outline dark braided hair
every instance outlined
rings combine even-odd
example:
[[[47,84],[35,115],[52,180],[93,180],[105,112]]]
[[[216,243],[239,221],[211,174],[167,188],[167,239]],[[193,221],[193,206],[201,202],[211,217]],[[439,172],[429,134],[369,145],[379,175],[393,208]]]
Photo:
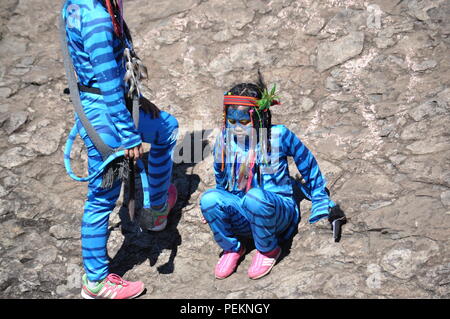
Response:
[[[130,31],[125,21],[121,21],[123,22],[123,30],[119,30],[119,18],[122,13],[120,12],[119,7],[116,1],[110,0],[98,0],[101,4],[109,13],[110,14],[116,36],[123,41],[124,37],[132,44],[133,43]],[[120,31],[123,31],[123,34],[120,33]]]
[[[257,83],[241,83],[234,86],[226,93],[230,95],[245,96],[253,97],[261,99],[262,93],[267,87],[263,79],[262,74],[258,70],[258,79]],[[261,137],[258,135],[260,134],[259,129],[264,127],[267,131],[267,153],[269,154],[271,150],[270,141],[271,136],[272,116],[269,108],[266,111],[260,112],[258,117],[257,112],[252,112],[252,118],[253,126],[256,130],[257,134],[257,142],[259,142]]]
[[[260,128],[263,128],[267,135],[267,139],[265,141],[266,149],[260,150],[268,155],[269,155],[271,151],[271,146],[270,142],[271,136],[272,116],[269,108],[258,113],[256,111],[250,112],[252,119],[253,127],[256,132],[257,141],[256,139],[257,144],[261,142],[261,138],[265,139],[261,134]],[[244,96],[253,97],[258,99],[262,99],[263,91],[267,88],[263,80],[262,75],[258,69],[258,79],[257,83],[241,83],[234,86],[225,94],[229,95]],[[262,177],[260,169],[260,163],[254,163],[257,176],[260,185],[262,182]],[[224,119],[226,123],[226,109],[224,109]],[[269,157],[269,163],[270,161],[270,155]]]

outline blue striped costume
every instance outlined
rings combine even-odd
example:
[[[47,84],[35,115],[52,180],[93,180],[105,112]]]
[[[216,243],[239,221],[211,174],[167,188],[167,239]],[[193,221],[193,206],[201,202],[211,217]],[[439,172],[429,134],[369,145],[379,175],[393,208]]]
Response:
[[[68,0],[61,12],[66,22],[66,32],[69,50],[80,84],[100,89],[102,95],[80,92],[80,96],[83,108],[90,121],[105,143],[114,148],[122,147],[128,149],[137,146],[143,142],[150,143],[148,175],[150,198],[153,207],[165,204],[173,166],[172,155],[177,138],[178,121],[171,115],[161,110],[160,118],[152,118],[152,115],[140,111],[139,127],[136,129],[130,114],[126,107],[124,98],[125,86],[123,79],[125,72],[123,61],[124,48],[121,40],[115,35],[110,15],[98,0]],[[89,280],[98,281],[108,276],[107,236],[109,217],[120,194],[121,182],[117,181],[110,190],[100,188],[102,176],[99,176],[89,182],[81,229],[83,264]],[[94,146],[76,114],[75,119],[78,131],[88,150],[89,175],[102,164],[101,155]]]
[[[290,177],[287,159],[288,155],[294,158],[296,165],[304,180],[312,199],[312,208],[309,220],[311,224],[329,215],[328,208],[335,205],[330,199],[325,189],[326,182],[313,155],[294,133],[282,125],[272,125],[271,144],[272,150],[269,155],[270,161],[268,166],[261,165],[261,184],[258,183],[257,175],[253,176],[251,189],[246,193],[235,188],[229,191],[227,169],[221,172],[221,163],[216,159],[214,165],[216,181],[216,188],[206,191],[202,196],[200,203],[202,212],[212,231],[215,240],[224,251],[239,251],[241,245],[237,237],[252,237],[258,250],[263,253],[271,251],[277,247],[283,241],[291,238],[298,225],[300,217],[300,211],[293,197],[292,181]],[[237,144],[229,149],[235,149],[239,153],[246,154],[245,146],[240,148]],[[215,158],[219,151],[217,141],[214,151]],[[228,143],[236,143],[232,138]],[[216,140],[220,142],[221,136]],[[227,163],[228,167],[233,163]]]

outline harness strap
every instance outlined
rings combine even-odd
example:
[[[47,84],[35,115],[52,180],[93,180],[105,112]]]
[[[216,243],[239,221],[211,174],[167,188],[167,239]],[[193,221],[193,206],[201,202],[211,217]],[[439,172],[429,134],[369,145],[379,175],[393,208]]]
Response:
[[[98,88],[85,86],[79,83],[78,84],[78,88],[80,92],[82,92],[89,93],[97,95],[102,95],[101,90]]]
[[[106,161],[109,156],[113,155],[116,151],[105,143],[104,142],[94,128],[87,117],[82,107],[79,93],[78,82],[75,76],[75,70],[70,55],[66,36],[65,21],[62,12],[65,5],[63,0],[63,5],[60,14],[60,25],[59,29],[62,52],[62,55],[70,92],[70,96],[76,113],[87,133],[87,134],[101,155],[104,162]]]
[[[75,175],[71,168],[70,161],[70,156],[73,143],[78,134],[76,123],[70,133],[65,146],[64,157],[64,162],[66,170],[70,177],[75,180],[81,182],[89,182],[103,173],[102,186],[100,187],[108,188],[112,187],[117,175],[122,179],[129,173],[130,191],[130,198],[133,198],[133,207],[130,211],[130,216],[133,221],[134,213],[134,164],[132,160],[128,162],[123,159],[125,154],[123,149],[114,149],[107,145],[101,138],[90,122],[85,113],[81,103],[80,92],[85,92],[93,94],[102,95],[101,89],[85,86],[79,83],[76,78],[76,74],[70,54],[66,34],[65,23],[63,15],[63,9],[65,5],[65,0],[63,4],[60,14],[59,32],[63,59],[69,88],[63,92],[69,94],[73,103],[75,111],[88,136],[103,159],[103,163],[90,174],[86,177],[79,177]],[[138,158],[137,165],[140,176],[143,189],[143,208],[151,208],[148,177],[143,163]],[[134,94],[132,100],[132,111],[133,121],[137,129],[139,121],[139,96]]]
[[[65,146],[64,158],[64,162],[66,170],[71,178],[77,181],[82,182],[88,182],[99,176],[107,166],[120,157],[124,156],[124,151],[122,150],[115,153],[111,156],[96,169],[87,177],[79,177],[72,171],[70,161],[70,155],[73,144],[78,134],[78,130],[75,124],[70,133]],[[147,174],[143,163],[139,158],[137,161],[137,165],[141,180],[143,191],[143,208],[150,208],[149,183]]]

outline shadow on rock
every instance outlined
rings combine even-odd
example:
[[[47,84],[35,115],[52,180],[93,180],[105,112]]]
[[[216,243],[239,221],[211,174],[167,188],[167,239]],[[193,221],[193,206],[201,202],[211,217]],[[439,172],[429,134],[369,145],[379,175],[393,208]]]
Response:
[[[293,196],[296,203],[298,207],[300,212],[300,217],[299,222],[300,224],[302,213],[300,207],[302,201],[304,200],[311,201],[302,191],[298,185],[300,183],[303,181],[297,177],[295,178],[291,177],[292,181],[293,189]],[[290,238],[290,239],[286,241],[281,244],[282,252],[280,258],[277,263],[283,259],[290,254],[291,249],[293,241],[298,232],[298,226]],[[334,209],[344,216],[346,215],[341,208],[338,203]],[[330,197],[331,196],[330,192],[328,188],[326,188],[326,191]]]
[[[128,210],[128,185],[125,183],[123,206],[119,209],[119,215],[121,220],[120,225],[122,233],[125,237],[121,247],[117,253],[110,261],[110,271],[122,276],[128,271],[138,265],[149,260],[150,266],[154,266],[157,262],[164,250],[170,250],[170,255],[166,263],[157,267],[158,272],[162,274],[169,274],[174,272],[174,261],[178,251],[178,247],[182,242],[182,238],[178,230],[178,226],[183,209],[188,205],[191,196],[197,189],[200,183],[200,178],[197,174],[192,174],[193,168],[197,163],[194,160],[194,153],[191,148],[190,161],[186,159],[178,164],[174,164],[172,176],[172,182],[177,187],[178,193],[178,198],[176,204],[169,215],[167,226],[163,231],[157,232],[153,232],[146,230],[142,230],[137,224],[139,210],[142,208],[142,189],[139,174],[135,177],[136,216],[135,218],[136,222],[131,222]],[[190,147],[194,147],[194,138],[199,135],[194,132],[186,135],[185,139],[190,138],[192,142]],[[143,155],[143,162],[147,168],[148,152]],[[183,147],[176,147],[175,152],[179,154],[184,152]],[[207,141],[201,140],[202,149],[209,145]]]

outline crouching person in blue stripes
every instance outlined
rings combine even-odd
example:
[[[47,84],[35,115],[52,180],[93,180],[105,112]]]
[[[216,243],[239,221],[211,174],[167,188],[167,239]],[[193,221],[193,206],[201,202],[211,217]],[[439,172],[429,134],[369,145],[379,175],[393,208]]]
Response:
[[[124,81],[126,71],[124,53],[126,49],[133,50],[129,31],[122,18],[122,2],[113,0],[67,0],[62,9],[62,21],[65,25],[66,39],[69,54],[76,72],[82,107],[85,115],[103,142],[113,149],[122,149],[126,159],[139,159],[142,155],[142,141],[151,144],[148,161],[148,186],[154,223],[147,229],[158,231],[163,230],[167,221],[167,216],[177,198],[170,181],[172,172],[172,152],[177,140],[178,121],[171,115],[161,110],[140,95],[141,104],[138,128],[136,126],[126,105],[125,97],[129,89]],[[102,186],[103,175],[99,175],[89,181],[87,197],[82,222],[82,254],[85,273],[82,282],[82,294],[84,298],[98,299],[102,298],[121,299],[133,298],[143,293],[144,285],[141,281],[136,282],[126,281],[117,275],[110,273],[108,268],[107,237],[109,218],[119,196],[122,183],[118,178],[107,188]],[[96,171],[104,162],[102,154],[90,138],[88,131],[76,113],[74,131],[81,136],[88,150],[88,160],[89,174]]]
[[[315,158],[298,137],[283,125],[272,125],[270,107],[279,104],[276,100],[275,89],[267,91],[260,74],[258,84],[244,83],[235,86],[224,95],[223,123],[222,131],[217,138],[214,148],[214,168],[217,188],[206,191],[201,197],[200,204],[203,216],[210,227],[216,242],[224,250],[215,268],[215,278],[224,279],[233,273],[246,250],[240,239],[247,237],[253,239],[256,248],[248,273],[250,279],[258,279],[268,274],[281,254],[280,243],[293,237],[298,226],[300,215],[298,206],[293,197],[293,192],[287,159],[288,155],[293,157],[309,191],[312,202],[312,213],[309,221],[313,223],[329,215],[329,207],[336,205],[330,200],[325,187],[325,182]]]

